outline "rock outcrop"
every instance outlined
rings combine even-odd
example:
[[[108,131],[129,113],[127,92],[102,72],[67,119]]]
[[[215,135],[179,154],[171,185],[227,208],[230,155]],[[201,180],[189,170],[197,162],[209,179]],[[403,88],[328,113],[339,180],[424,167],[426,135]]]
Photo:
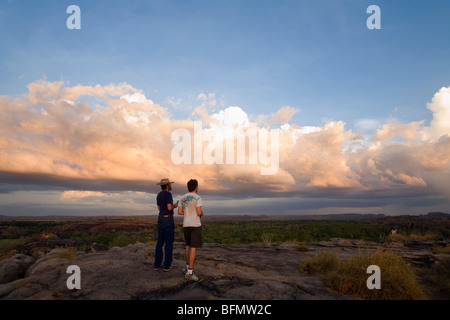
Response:
[[[0,286],[0,299],[88,299],[92,300],[137,299],[343,299],[340,295],[329,292],[319,279],[304,276],[299,273],[298,268],[306,254],[296,250],[293,246],[274,246],[222,245],[206,244],[199,251],[195,271],[203,280],[198,283],[186,281],[181,271],[184,264],[184,245],[177,242],[174,247],[174,268],[169,272],[155,271],[153,267],[154,246],[148,246],[139,242],[122,248],[116,247],[106,250],[87,253],[77,252],[71,256],[66,254],[68,249],[57,248],[42,256],[31,264],[21,278],[17,275],[6,278]],[[66,272],[69,265],[78,265],[81,271],[81,289],[68,290],[66,282],[71,275]],[[30,261],[21,256],[2,261],[2,265],[9,266],[13,264],[19,265],[19,260]]]
[[[377,243],[343,239],[331,239],[330,241],[306,245],[309,251],[300,250],[297,244],[290,243],[273,246],[263,245],[234,245],[206,244],[199,250],[195,271],[202,281],[195,283],[185,280],[181,270],[184,265],[184,246],[181,242],[174,245],[174,268],[168,272],[154,270],[153,265],[154,245],[147,245],[139,242],[122,248],[114,247],[110,249],[97,245],[89,253],[71,251],[67,248],[56,248],[36,259],[22,254],[0,262],[0,299],[43,299],[47,300],[56,299],[66,300],[75,299],[85,300],[176,299],[232,299],[271,300],[352,299],[329,291],[321,280],[301,274],[299,268],[305,258],[315,255],[322,250],[332,250],[344,259],[360,253],[360,249],[375,250],[383,245]],[[70,265],[77,265],[81,272],[81,289],[67,289],[67,279],[72,275],[66,271]],[[402,250],[411,255],[414,251],[415,257],[429,255],[433,259],[431,252],[423,248],[415,249],[398,243],[396,250]]]
[[[30,256],[22,254],[17,254],[12,257],[6,260],[0,261],[0,284],[5,283],[11,282],[18,279],[23,277],[30,266],[34,263],[34,259]]]

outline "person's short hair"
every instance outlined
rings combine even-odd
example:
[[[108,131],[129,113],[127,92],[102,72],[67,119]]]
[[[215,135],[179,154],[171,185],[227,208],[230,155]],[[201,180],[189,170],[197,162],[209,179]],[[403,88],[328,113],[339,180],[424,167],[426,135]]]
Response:
[[[196,179],[192,179],[188,181],[187,186],[189,192],[191,192],[195,191],[195,190],[198,185],[198,181]]]

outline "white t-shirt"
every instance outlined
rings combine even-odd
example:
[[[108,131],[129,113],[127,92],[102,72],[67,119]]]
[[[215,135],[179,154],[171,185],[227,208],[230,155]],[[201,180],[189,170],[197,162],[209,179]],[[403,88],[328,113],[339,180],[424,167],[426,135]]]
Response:
[[[201,226],[201,220],[197,213],[197,207],[202,206],[202,200],[200,196],[195,193],[190,192],[186,194],[181,198],[181,203],[184,212],[183,227],[197,227]]]

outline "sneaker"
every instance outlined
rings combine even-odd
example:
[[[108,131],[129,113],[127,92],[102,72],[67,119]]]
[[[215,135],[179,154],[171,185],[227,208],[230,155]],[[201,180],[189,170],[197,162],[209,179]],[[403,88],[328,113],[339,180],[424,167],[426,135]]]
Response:
[[[162,268],[160,267],[156,267],[155,265],[154,270],[156,271],[158,271]]]
[[[170,267],[166,268],[163,269],[165,270],[163,271],[168,272],[173,269],[173,268],[172,264]]]
[[[195,282],[199,281],[199,279],[194,273],[190,274],[186,273],[185,275],[185,279],[188,280],[195,281]]]

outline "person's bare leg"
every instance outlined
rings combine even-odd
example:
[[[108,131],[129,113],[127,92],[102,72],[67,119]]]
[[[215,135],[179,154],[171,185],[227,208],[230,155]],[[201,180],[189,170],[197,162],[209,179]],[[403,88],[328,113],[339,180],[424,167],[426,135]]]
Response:
[[[194,274],[193,269],[195,261],[196,256],[196,252],[197,248],[190,247],[189,250],[190,251],[186,250],[186,256],[189,257],[189,263],[187,272],[185,275],[185,279],[195,281],[199,281],[200,279]]]
[[[189,265],[190,261],[190,249],[192,249],[188,246],[186,246],[185,251],[185,259],[186,265]]]
[[[189,261],[189,269],[193,269],[194,263],[195,263],[196,253],[197,248],[192,247],[190,248]]]

